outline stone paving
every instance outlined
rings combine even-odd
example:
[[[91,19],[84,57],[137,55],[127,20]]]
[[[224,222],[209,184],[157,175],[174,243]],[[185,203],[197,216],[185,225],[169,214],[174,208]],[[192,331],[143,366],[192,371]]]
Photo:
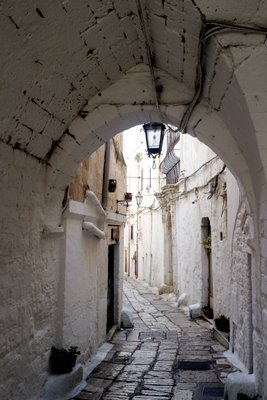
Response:
[[[135,326],[133,330],[122,330],[117,332],[111,340],[113,347],[107,355],[104,361],[96,367],[87,379],[87,386],[74,400],[129,400],[165,400],[169,399],[176,400],[218,400],[223,398],[223,388],[225,380],[228,374],[236,370],[226,359],[223,354],[226,349],[212,337],[212,332],[207,322],[201,319],[191,320],[182,312],[161,298],[139,282],[134,280],[126,280],[124,286],[124,305],[132,312]]]

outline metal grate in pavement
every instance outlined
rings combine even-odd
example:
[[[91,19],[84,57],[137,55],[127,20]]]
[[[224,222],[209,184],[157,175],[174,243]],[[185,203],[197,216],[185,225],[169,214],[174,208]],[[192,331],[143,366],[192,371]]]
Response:
[[[165,340],[167,339],[167,335],[166,332],[162,331],[151,331],[147,332],[140,332],[139,335],[139,339],[142,340],[149,339],[154,340],[152,339],[161,340]]]
[[[113,356],[113,357],[110,362],[116,364],[122,364],[126,365],[130,364],[133,360],[134,358],[130,356],[120,356],[117,355]]]
[[[207,370],[211,369],[211,362],[209,361],[178,361],[177,365],[176,365],[175,369],[190,370]]]
[[[208,397],[216,397],[222,399],[224,398],[224,387],[220,386],[221,387],[204,387],[203,390],[203,398]]]

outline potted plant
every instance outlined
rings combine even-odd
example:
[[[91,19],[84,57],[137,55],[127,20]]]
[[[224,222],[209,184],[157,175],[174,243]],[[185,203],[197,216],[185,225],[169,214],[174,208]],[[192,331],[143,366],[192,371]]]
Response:
[[[128,202],[132,201],[132,193],[131,192],[127,192],[125,193],[124,194],[124,200],[126,201],[130,201]]]
[[[76,363],[77,356],[81,353],[79,352],[77,346],[71,346],[68,350],[63,348],[59,349],[58,349],[53,346],[51,349],[50,364],[50,370],[52,374],[63,374],[71,372]]]
[[[202,243],[205,247],[210,249],[211,247],[211,235],[209,235],[205,238],[207,239],[204,239]]]
[[[229,318],[228,318],[223,315],[219,315],[221,316],[216,317],[214,321],[217,329],[223,332],[227,332],[227,334],[230,330],[230,327]]]

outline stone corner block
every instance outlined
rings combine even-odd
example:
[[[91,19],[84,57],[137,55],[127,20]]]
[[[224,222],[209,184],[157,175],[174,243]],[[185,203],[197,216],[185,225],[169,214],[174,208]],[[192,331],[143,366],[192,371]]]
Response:
[[[54,374],[49,375],[45,384],[42,391],[41,395],[40,400],[57,400],[61,399],[61,400],[70,398],[70,396],[73,397],[81,391],[85,385],[83,378],[83,368],[81,364],[77,364],[70,373],[68,373],[61,375],[52,375]]]
[[[133,329],[134,327],[133,319],[132,314],[129,309],[125,308],[123,308],[121,312],[121,327],[124,329]]]

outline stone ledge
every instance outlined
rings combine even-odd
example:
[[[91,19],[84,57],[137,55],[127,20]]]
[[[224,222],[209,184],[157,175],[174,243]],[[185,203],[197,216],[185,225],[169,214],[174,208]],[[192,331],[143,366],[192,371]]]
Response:
[[[223,345],[226,349],[229,349],[229,342],[223,333],[216,329],[216,327],[213,327],[213,337],[217,339],[219,343]]]
[[[63,400],[71,398],[78,394],[84,387],[85,383],[83,379],[83,368],[81,364],[77,364],[70,373],[65,374],[61,375],[49,375],[41,393],[40,400]]]

